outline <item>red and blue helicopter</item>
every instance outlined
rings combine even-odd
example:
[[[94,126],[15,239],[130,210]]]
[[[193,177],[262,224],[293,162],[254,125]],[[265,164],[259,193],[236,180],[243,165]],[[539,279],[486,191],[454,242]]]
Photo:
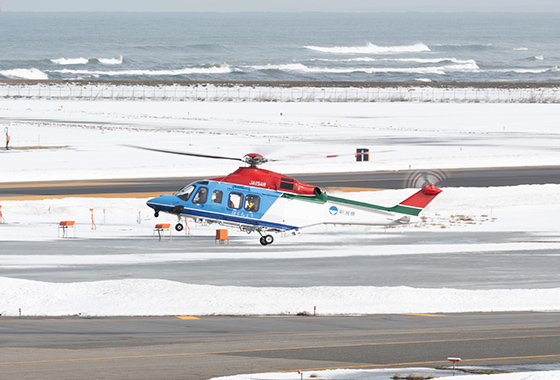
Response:
[[[140,148],[153,151],[200,157],[245,161],[248,166],[240,167],[234,172],[223,177],[202,180],[191,183],[172,195],[163,195],[148,200],[147,205],[153,209],[156,217],[162,212],[176,215],[180,221],[175,227],[178,232],[182,230],[181,218],[191,218],[197,222],[216,223],[226,226],[236,227],[248,233],[255,232],[260,234],[260,244],[267,245],[274,243],[273,232],[297,232],[302,228],[324,224],[355,225],[394,225],[407,224],[416,216],[442,191],[432,184],[426,183],[416,193],[394,206],[387,207],[331,196],[315,186],[304,183],[288,176],[257,167],[269,161],[258,153],[247,154],[242,158],[225,157],[147,148]]]

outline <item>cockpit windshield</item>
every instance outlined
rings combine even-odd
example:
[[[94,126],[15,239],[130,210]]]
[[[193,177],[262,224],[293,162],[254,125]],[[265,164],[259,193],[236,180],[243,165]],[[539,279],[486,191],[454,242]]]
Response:
[[[189,184],[182,189],[175,193],[174,195],[179,197],[180,198],[185,201],[188,201],[189,198],[193,192],[195,188],[196,187],[192,184]]]

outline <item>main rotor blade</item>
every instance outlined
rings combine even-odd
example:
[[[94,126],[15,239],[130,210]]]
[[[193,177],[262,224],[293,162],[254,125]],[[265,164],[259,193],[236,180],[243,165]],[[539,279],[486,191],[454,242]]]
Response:
[[[222,156],[208,155],[192,153],[183,152],[167,150],[152,148],[143,147],[130,145],[126,145],[126,146],[144,150],[152,151],[171,154],[190,156],[203,158],[220,159],[228,160],[243,161],[241,158],[237,158]]]

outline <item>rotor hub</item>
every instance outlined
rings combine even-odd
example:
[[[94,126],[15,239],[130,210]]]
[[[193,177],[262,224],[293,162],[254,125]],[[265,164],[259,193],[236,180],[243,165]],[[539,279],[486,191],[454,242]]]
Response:
[[[243,158],[242,161],[248,164],[252,167],[257,167],[269,161],[263,156],[259,154],[255,153],[248,153],[250,154],[246,154]]]

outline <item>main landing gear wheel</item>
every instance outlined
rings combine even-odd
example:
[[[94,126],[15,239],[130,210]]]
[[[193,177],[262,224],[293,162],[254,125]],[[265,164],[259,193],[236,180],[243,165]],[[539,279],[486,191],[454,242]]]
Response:
[[[176,231],[180,232],[181,231],[185,228],[184,227],[181,223],[177,223],[175,227]]]
[[[274,239],[272,235],[264,235],[266,236],[261,236],[260,241],[261,244],[264,245],[268,245],[273,243]]]
[[[158,218],[159,216],[159,211],[155,211],[154,213],[154,217]]]

